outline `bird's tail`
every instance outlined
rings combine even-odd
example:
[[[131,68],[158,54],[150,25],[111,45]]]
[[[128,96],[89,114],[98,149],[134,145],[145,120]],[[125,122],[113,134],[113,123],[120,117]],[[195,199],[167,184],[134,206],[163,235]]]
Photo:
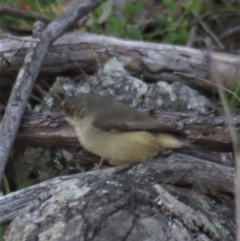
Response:
[[[158,135],[158,142],[161,149],[175,149],[190,148],[191,146],[191,142],[190,142],[186,139],[185,138],[172,135],[163,133]]]
[[[219,163],[219,158],[218,156],[214,154],[206,148],[198,145],[190,141],[183,137],[176,136],[168,134],[159,134],[158,136],[158,140],[160,148],[160,150],[168,149],[185,150],[191,150],[192,154],[196,151],[197,156],[204,159],[214,162]]]

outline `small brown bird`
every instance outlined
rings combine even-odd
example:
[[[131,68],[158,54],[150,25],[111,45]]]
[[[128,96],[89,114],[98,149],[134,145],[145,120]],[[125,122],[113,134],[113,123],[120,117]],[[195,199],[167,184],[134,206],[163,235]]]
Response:
[[[70,97],[65,103],[62,110],[66,120],[73,128],[80,142],[85,149],[109,161],[113,165],[121,165],[128,164],[140,161],[144,161],[156,155],[161,151],[167,149],[174,149],[194,147],[195,145],[188,141],[184,133],[148,115],[143,114],[132,108],[109,97],[99,95],[90,93],[83,93],[74,97]]]

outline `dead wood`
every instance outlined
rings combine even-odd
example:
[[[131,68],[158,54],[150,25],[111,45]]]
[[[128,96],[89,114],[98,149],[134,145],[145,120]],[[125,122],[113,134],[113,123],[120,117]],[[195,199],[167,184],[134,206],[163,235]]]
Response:
[[[212,85],[202,81],[196,78],[202,78],[214,83],[214,77],[220,78],[223,86],[227,87],[232,86],[237,83],[240,74],[239,61],[239,56],[224,53],[208,52],[191,48],[162,44],[157,44],[117,39],[112,37],[103,36],[75,31],[64,35],[54,43],[49,50],[44,60],[40,74],[51,75],[49,74],[57,75],[65,73],[91,73],[97,70],[105,64],[108,60],[114,56],[123,64],[124,68],[132,74],[140,75],[147,79],[158,81],[160,80],[179,81],[183,81],[187,84],[208,91],[212,91]],[[0,62],[0,70],[3,77],[10,77],[19,70],[26,52],[30,45],[26,42],[23,47],[21,41],[11,40],[0,40],[0,51],[7,61],[2,58]],[[180,72],[191,76],[177,75],[173,72]]]
[[[34,21],[38,20],[46,23],[50,21],[51,19],[50,17],[40,14],[32,10],[30,11],[23,10],[5,3],[6,4],[1,4],[0,8],[0,12],[2,15],[6,15],[13,16],[13,17],[27,20]]]
[[[232,198],[221,194],[221,192],[232,192],[234,180],[234,169],[229,167],[178,154],[174,154],[166,158],[160,158],[143,163],[127,170],[122,167],[114,168],[93,172],[55,178],[37,185],[0,197],[0,223],[6,223],[15,218],[8,229],[6,240],[29,240],[34,240],[40,237],[46,240],[87,240],[123,240],[123,236],[128,240],[168,240],[168,237],[174,237],[174,240],[234,240],[234,233],[233,216],[234,210]],[[210,196],[199,192],[192,188],[196,185],[202,187]]]
[[[204,146],[213,151],[226,152],[232,151],[232,141],[224,117],[220,116],[216,116],[213,114],[201,114],[203,115],[192,113],[165,113],[155,112],[154,116],[177,128],[182,129],[188,135],[191,140],[200,145]],[[64,147],[79,147],[80,145],[72,128],[63,120],[59,114],[41,114],[36,113],[32,114],[28,114],[24,116],[16,141],[15,145],[34,146],[51,148]],[[235,127],[240,137],[240,116],[236,115],[232,115]]]
[[[0,127],[0,183],[2,178],[8,159],[14,141],[29,97],[36,79],[40,70],[42,62],[49,46],[70,27],[78,22],[78,20],[90,13],[90,12],[104,1],[91,0],[78,4],[75,8],[50,24],[44,29],[45,26],[40,25],[35,25],[35,37],[40,38],[41,42],[35,44],[30,44],[29,48],[26,55],[24,54],[22,61],[23,65],[19,72],[8,102]],[[42,28],[37,29],[40,26]]]

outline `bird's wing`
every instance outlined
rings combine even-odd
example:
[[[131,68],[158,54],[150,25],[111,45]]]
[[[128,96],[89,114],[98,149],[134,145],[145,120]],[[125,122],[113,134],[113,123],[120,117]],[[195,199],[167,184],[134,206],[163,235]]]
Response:
[[[184,137],[185,136],[186,136],[183,132],[168,125],[163,122],[152,117],[141,113],[137,113],[136,115],[130,117],[130,118],[123,117],[107,118],[109,119],[104,118],[104,121],[100,118],[92,123],[96,128],[106,131],[117,131],[121,132],[128,131],[145,131],[156,132],[169,133]]]

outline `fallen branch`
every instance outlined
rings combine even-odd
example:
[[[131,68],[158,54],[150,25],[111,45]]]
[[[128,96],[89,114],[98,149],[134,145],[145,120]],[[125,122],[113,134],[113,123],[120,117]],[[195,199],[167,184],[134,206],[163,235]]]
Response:
[[[213,151],[226,152],[232,151],[232,142],[225,120],[222,116],[216,116],[212,114],[206,115],[196,115],[196,113],[159,113],[155,112],[154,116],[168,123],[177,128],[181,129],[197,144],[204,146]],[[23,146],[34,146],[50,148],[65,147],[79,147],[80,145],[73,130],[58,113],[52,114],[41,114],[36,113],[25,115],[16,139],[16,145]],[[234,124],[236,128],[238,137],[240,135],[240,116],[233,115]]]
[[[64,35],[55,42],[45,58],[40,74],[47,76],[68,73],[78,74],[83,72],[90,73],[96,71],[106,63],[111,58],[115,56],[131,74],[141,75],[145,79],[150,79],[151,81],[168,80],[172,82],[177,81],[182,81],[189,85],[205,91],[211,92],[215,84],[209,84],[198,79],[202,78],[214,83],[212,76],[215,72],[222,80],[225,89],[238,83],[238,78],[240,75],[239,60],[239,56],[224,53],[208,52],[208,56],[210,56],[211,68],[207,62],[203,51],[191,48],[185,47],[162,44],[155,44],[151,43],[117,39],[115,38],[76,31]],[[0,69],[2,77],[10,77],[19,70],[26,52],[30,45],[26,43],[22,49],[21,41],[5,40],[0,40],[0,50],[5,57],[11,60],[12,65],[10,66],[4,61],[0,62]],[[190,77],[177,75],[173,72],[179,72],[190,75]],[[16,56],[13,51],[21,49]]]
[[[48,25],[43,31],[39,31],[35,34],[43,41],[41,43],[31,44],[24,61],[23,66],[20,70],[14,86],[11,93],[6,109],[5,113],[2,120],[0,128],[0,183],[2,178],[14,140],[18,130],[26,105],[36,79],[40,70],[43,59],[48,50],[49,46],[70,27],[74,24],[78,22],[79,19],[90,13],[90,12],[104,1],[100,0],[89,0],[84,3],[80,3],[72,10],[68,12],[61,17],[57,20]]]
[[[27,231],[27,226],[37,223],[32,230],[37,235],[41,235],[41,230],[49,234],[56,234],[66,232],[71,225],[85,225],[89,227],[87,235],[92,233],[91,229],[98,227],[100,233],[103,227],[108,227],[114,234],[121,227],[122,217],[121,212],[132,213],[140,222],[141,216],[137,215],[139,210],[144,213],[144,218],[148,217],[144,210],[149,210],[150,220],[162,221],[165,226],[170,220],[172,216],[180,222],[184,223],[188,233],[193,229],[200,235],[201,232],[215,240],[233,240],[234,228],[231,224],[233,217],[233,207],[229,207],[229,201],[223,201],[213,204],[213,199],[197,192],[195,188],[209,194],[214,195],[227,192],[233,193],[234,169],[230,167],[208,162],[185,155],[174,154],[166,158],[158,158],[138,165],[128,170],[123,167],[113,168],[92,172],[55,178],[31,187],[0,197],[0,224],[8,223],[15,218],[9,229],[8,238],[14,241],[14,233],[18,231],[18,239],[21,233],[32,235],[31,231]],[[104,222],[119,211],[120,216],[116,217],[114,226],[109,224],[98,226],[99,222]],[[61,230],[56,229],[51,231],[46,229],[52,229],[46,221],[50,219],[55,223],[55,227],[60,225]],[[76,237],[83,236],[85,231],[77,228],[78,232],[71,233]],[[104,235],[102,240],[109,240],[108,231]],[[192,222],[194,228],[189,226],[193,217],[199,222]],[[163,234],[161,229],[157,229],[159,238]],[[91,215],[98,222],[88,220]],[[163,212],[164,219],[160,218],[159,213]],[[167,231],[171,233],[171,227],[166,227]],[[211,213],[208,212],[211,205]],[[66,236],[61,240],[67,240]],[[180,225],[179,229],[184,228]],[[121,240],[117,238],[113,240]]]

